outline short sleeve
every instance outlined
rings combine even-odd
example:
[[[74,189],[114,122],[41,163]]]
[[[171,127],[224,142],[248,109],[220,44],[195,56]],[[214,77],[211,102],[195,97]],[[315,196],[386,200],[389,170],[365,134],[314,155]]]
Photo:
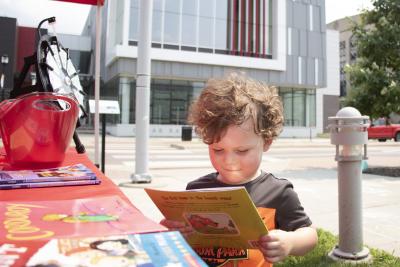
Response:
[[[310,226],[312,223],[310,219],[305,212],[301,204],[297,194],[294,190],[292,183],[287,183],[284,188],[281,196],[280,203],[277,209],[276,218],[277,228],[282,230],[289,231],[293,231],[299,228],[304,227]]]

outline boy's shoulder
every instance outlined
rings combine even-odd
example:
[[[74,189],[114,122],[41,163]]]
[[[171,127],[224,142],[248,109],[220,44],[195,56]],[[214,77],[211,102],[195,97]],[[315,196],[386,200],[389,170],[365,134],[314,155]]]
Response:
[[[288,179],[276,177],[274,174],[262,171],[262,175],[259,178],[259,179],[254,180],[256,184],[257,183],[265,183],[269,185],[284,186],[293,186],[291,182]]]
[[[220,187],[221,185],[217,179],[217,175],[219,175],[215,172],[214,172],[201,177],[194,180],[188,183],[186,189],[198,189],[205,188]]]

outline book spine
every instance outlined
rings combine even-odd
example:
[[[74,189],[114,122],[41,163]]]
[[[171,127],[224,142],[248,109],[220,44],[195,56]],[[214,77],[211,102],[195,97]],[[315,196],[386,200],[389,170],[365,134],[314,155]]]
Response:
[[[0,184],[10,184],[25,183],[40,182],[59,181],[82,180],[91,180],[96,179],[96,174],[91,170],[82,164],[78,164],[74,165],[48,169],[34,170],[6,171],[0,171]]]
[[[9,184],[30,183],[54,182],[72,181],[85,180],[94,180],[97,178],[96,175],[88,175],[86,176],[71,176],[59,177],[61,176],[55,177],[44,177],[26,178],[18,179],[2,180],[0,181],[0,185]]]
[[[101,180],[96,179],[94,180],[85,180],[65,181],[46,182],[26,183],[12,184],[0,185],[0,189],[2,190],[15,189],[34,188],[47,187],[70,186],[81,185],[91,185],[100,184]]]
[[[55,177],[33,177],[17,179],[1,180],[0,181],[0,185],[9,184],[29,183],[48,182],[68,181],[87,180],[95,180],[97,177],[93,174],[94,175],[79,176],[75,176]]]

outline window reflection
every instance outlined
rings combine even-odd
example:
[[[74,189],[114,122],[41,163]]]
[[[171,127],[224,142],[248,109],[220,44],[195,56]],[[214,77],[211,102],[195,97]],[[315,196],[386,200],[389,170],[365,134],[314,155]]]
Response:
[[[139,0],[131,0],[130,15],[129,34],[129,40],[133,40],[136,41],[138,40],[139,14]],[[121,19],[124,17],[122,16],[121,15],[119,19]],[[120,4],[124,1],[118,1]],[[122,31],[122,26],[121,29]]]
[[[316,126],[316,104],[315,89],[309,89],[279,88],[279,94],[282,100],[284,109],[285,126],[310,127]]]
[[[180,0],[166,0],[165,3],[164,27],[164,43],[173,44],[179,44],[179,28],[180,6]]]
[[[152,41],[156,43],[160,43],[162,42],[161,38],[162,24],[162,5],[163,1],[161,0],[154,0],[153,4],[153,8],[152,27]]]
[[[272,58],[272,46],[273,42],[272,33],[272,9],[273,0],[154,0],[153,9],[152,46],[156,48],[175,49],[193,51],[254,57]],[[137,45],[138,35],[139,5],[139,0],[131,0],[129,38],[129,45]],[[117,30],[121,31],[121,27]]]

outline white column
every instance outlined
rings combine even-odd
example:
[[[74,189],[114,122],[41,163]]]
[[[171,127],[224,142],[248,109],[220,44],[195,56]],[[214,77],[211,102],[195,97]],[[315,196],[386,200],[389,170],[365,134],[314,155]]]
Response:
[[[150,88],[151,66],[151,40],[152,18],[152,12],[153,0],[141,0],[140,4],[139,27],[139,37],[138,48],[137,69],[136,92],[136,141],[135,174],[131,175],[132,182],[151,182],[151,176],[148,169],[148,152],[149,130],[150,100]]]

